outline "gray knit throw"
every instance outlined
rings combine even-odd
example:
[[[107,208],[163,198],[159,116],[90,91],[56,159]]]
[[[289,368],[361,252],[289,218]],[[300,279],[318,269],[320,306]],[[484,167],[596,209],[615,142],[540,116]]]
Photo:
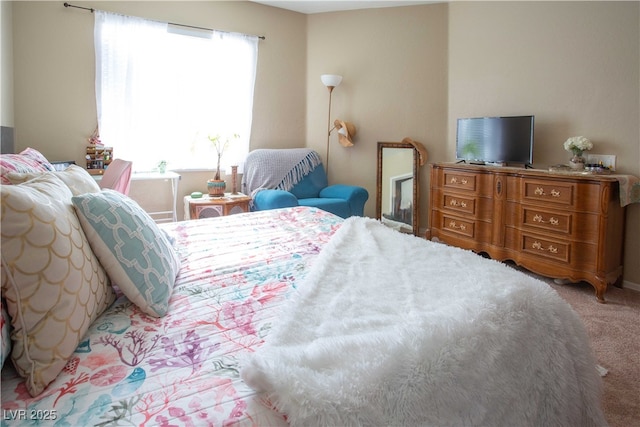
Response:
[[[266,189],[278,189],[289,191],[307,175],[323,162],[318,153],[313,150],[303,148],[297,149],[258,149],[250,152],[246,159],[242,181],[243,193],[249,195],[253,198],[257,192]]]

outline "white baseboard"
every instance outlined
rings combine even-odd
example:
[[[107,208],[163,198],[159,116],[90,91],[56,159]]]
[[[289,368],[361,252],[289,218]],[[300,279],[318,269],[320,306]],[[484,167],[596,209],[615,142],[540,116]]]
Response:
[[[623,281],[622,287],[625,289],[629,289],[640,292],[640,284],[628,281]]]

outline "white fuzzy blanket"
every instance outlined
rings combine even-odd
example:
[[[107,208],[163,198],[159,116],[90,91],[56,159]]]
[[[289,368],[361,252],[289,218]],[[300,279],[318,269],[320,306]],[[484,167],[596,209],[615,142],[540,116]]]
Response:
[[[260,349],[243,362],[242,377],[248,385],[266,395],[294,426],[401,425],[464,426],[606,426],[600,406],[601,382],[584,328],[576,313],[547,285],[509,267],[469,252],[393,231],[371,219],[353,217],[346,220],[315,261],[308,275]]]

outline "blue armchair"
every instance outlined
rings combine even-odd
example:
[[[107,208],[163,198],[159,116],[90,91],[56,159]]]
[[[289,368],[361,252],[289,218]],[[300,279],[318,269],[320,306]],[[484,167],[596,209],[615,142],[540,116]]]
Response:
[[[260,149],[250,152],[246,160],[242,181],[243,192],[252,197],[252,210],[264,210],[298,206],[313,206],[335,214],[343,218],[363,215],[364,207],[369,195],[366,189],[358,186],[339,184],[329,186],[326,174],[320,157],[317,152],[309,149]]]

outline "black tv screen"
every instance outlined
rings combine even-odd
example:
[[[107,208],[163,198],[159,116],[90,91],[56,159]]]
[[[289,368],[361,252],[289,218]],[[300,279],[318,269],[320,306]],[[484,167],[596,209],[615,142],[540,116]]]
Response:
[[[457,120],[456,154],[457,159],[473,163],[509,163],[533,165],[534,116],[530,116],[493,117],[461,118]]]

